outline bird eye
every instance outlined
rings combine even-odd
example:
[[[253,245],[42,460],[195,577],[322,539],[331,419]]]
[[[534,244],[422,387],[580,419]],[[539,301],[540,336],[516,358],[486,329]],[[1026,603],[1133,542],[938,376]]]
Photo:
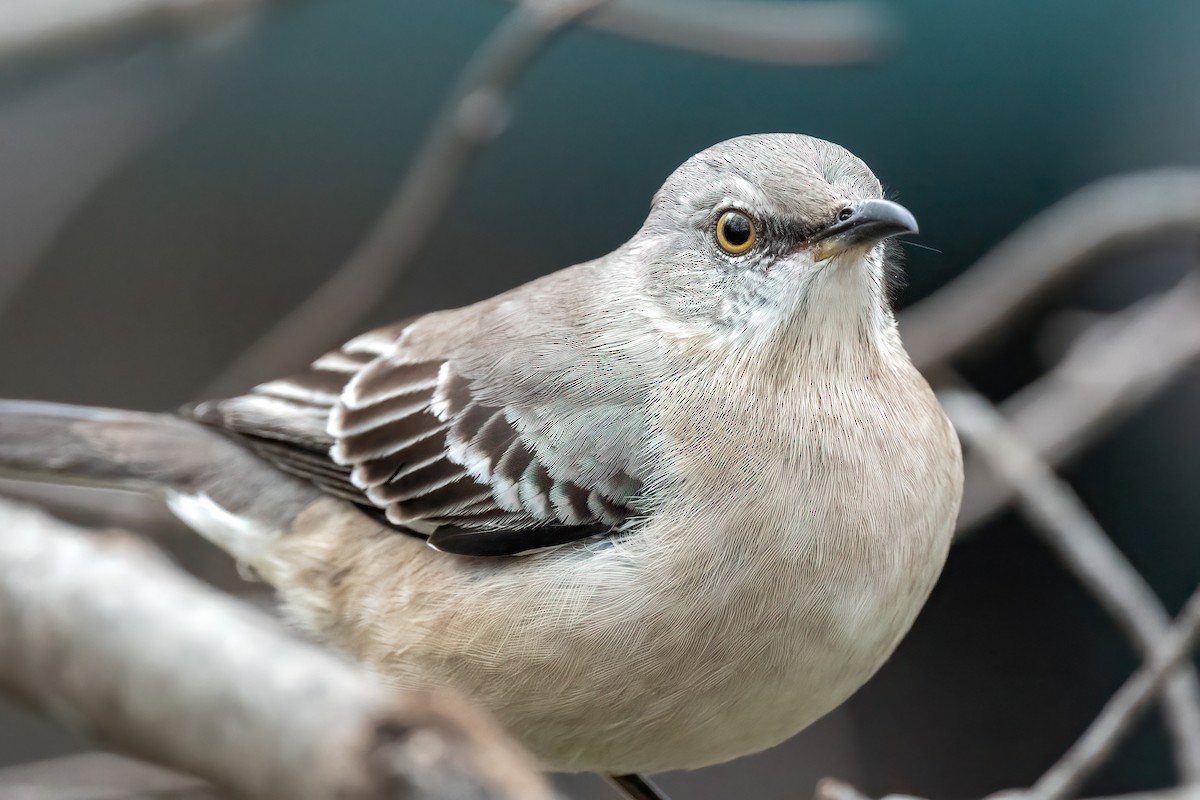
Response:
[[[725,252],[735,255],[743,253],[750,249],[755,243],[757,236],[756,226],[751,218],[743,212],[731,210],[722,214],[717,223],[716,230],[716,235],[718,243]]]

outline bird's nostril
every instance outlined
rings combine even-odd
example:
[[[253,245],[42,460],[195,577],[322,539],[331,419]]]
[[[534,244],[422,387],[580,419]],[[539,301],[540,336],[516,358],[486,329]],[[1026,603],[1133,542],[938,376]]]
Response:
[[[850,207],[845,207],[839,212],[837,217],[839,221],[845,221],[851,218],[854,213],[854,209]]]

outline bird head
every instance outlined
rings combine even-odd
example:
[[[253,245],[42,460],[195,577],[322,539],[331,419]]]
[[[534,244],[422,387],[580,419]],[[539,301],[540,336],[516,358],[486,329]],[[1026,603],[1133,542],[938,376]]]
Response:
[[[892,255],[885,242],[889,237],[918,231],[915,217],[902,206],[883,198],[879,181],[861,160],[837,144],[798,134],[761,134],[730,139],[695,155],[675,170],[655,196],[646,223],[624,249],[640,282],[639,291],[650,299],[652,314],[663,329],[680,336],[723,342],[787,341],[798,336],[810,340],[819,333],[839,336],[848,325],[865,333],[895,331],[886,285]]]

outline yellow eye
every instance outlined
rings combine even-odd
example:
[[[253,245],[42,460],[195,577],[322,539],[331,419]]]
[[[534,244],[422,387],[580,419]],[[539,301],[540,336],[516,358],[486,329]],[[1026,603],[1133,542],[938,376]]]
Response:
[[[717,223],[716,234],[718,243],[725,252],[736,255],[748,251],[755,243],[757,236],[756,226],[751,218],[743,212],[731,210],[722,214]]]

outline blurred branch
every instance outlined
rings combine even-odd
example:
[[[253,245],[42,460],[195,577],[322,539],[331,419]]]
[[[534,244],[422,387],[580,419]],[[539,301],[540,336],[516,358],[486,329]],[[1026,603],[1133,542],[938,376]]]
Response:
[[[879,57],[896,38],[894,20],[886,7],[870,2],[813,2],[793,3],[717,0],[626,0],[612,3],[586,20],[589,27],[635,40],[708,55],[762,63],[789,65],[827,65],[855,63]]]
[[[256,13],[276,0],[0,0],[0,62],[36,57],[43,57],[116,40],[166,35],[201,37],[217,32],[229,31],[252,20]]]
[[[0,796],[12,800],[234,800],[229,792],[205,783],[196,778],[131,759],[107,753],[93,752],[54,758],[0,769]]]
[[[1192,273],[1164,295],[1148,299],[1097,322],[1075,342],[1067,355],[1053,370],[1000,405],[1014,435],[1051,466],[1062,463],[1126,415],[1135,410],[1200,359],[1200,279]],[[966,462],[966,489],[959,521],[960,533],[983,523],[1010,501],[1014,489],[981,464],[979,455],[968,455]]]
[[[525,0],[512,11],[475,55],[459,79],[458,86],[425,139],[409,173],[364,241],[342,266],[308,298],[256,342],[202,392],[202,396],[219,396],[239,391],[260,380],[295,369],[356,330],[361,320],[422,248],[461,182],[466,170],[481,148],[500,134],[508,123],[507,100],[519,77],[557,32],[574,20],[598,8],[607,0]]]
[[[71,74],[43,86],[0,107],[0,176],[0,279],[0,314],[4,311],[67,222],[91,196],[92,191],[123,164],[187,115],[231,64],[233,47],[216,52],[209,49],[147,54],[91,68],[84,74]]]
[[[549,790],[527,760],[486,721],[447,698],[387,691],[367,674],[324,651],[288,637],[266,617],[207,588],[171,567],[146,544],[124,534],[90,534],[28,508],[0,503],[0,690],[40,707],[54,717],[108,745],[199,776],[251,798],[330,798],[549,798]]]
[[[1115,620],[1118,626],[1143,657],[1151,656],[1157,643],[1169,634],[1170,618],[1150,587],[1111,541],[1075,493],[1011,430],[1000,413],[985,399],[973,391],[952,388],[939,394],[943,406],[959,433],[990,469],[1017,493],[1022,508],[1049,547]],[[1200,783],[1200,687],[1194,667],[1190,666],[1172,675],[1163,698],[1165,720],[1172,735],[1176,763],[1182,781]]]
[[[1068,279],[1101,253],[1145,238],[1176,232],[1200,232],[1200,172],[1188,170],[1166,170],[1130,174],[1101,181],[1081,189],[1024,224],[958,278],[902,315],[902,333],[908,350],[918,368],[930,376],[958,355],[985,343],[1029,306]]]
[[[1175,622],[1155,645],[1149,658],[1112,697],[1086,731],[1057,763],[1030,789],[1007,791],[990,796],[996,800],[1062,800],[1077,791],[1113,751],[1121,739],[1138,720],[1148,704],[1171,674],[1188,658],[1200,639],[1200,589],[1189,598]],[[866,796],[841,781],[827,779],[820,782],[815,793],[817,800],[867,800]],[[1191,800],[1200,792],[1200,784],[1178,789],[1134,795],[1129,797],[1163,799],[1177,797],[1176,792]],[[886,795],[891,800],[906,800],[907,795]]]
[[[636,40],[714,56],[785,65],[824,65],[854,63],[877,57],[895,39],[895,22],[884,6],[863,0],[779,4],[760,0],[733,3],[728,0],[624,0],[587,23],[597,29]],[[164,35],[195,36],[232,24],[250,21],[256,13],[281,0],[58,0],[54,2],[29,2],[25,0],[0,0],[0,61],[51,55],[116,40],[145,39]],[[564,4],[559,0],[523,0],[528,7],[539,5],[552,12]]]
[[[1174,624],[1156,644],[1149,658],[1113,696],[1086,731],[1067,752],[1029,791],[1029,796],[1035,800],[1060,800],[1077,791],[1105,760],[1120,740],[1138,720],[1149,702],[1167,679],[1190,655],[1200,637],[1200,589],[1188,600]]]

